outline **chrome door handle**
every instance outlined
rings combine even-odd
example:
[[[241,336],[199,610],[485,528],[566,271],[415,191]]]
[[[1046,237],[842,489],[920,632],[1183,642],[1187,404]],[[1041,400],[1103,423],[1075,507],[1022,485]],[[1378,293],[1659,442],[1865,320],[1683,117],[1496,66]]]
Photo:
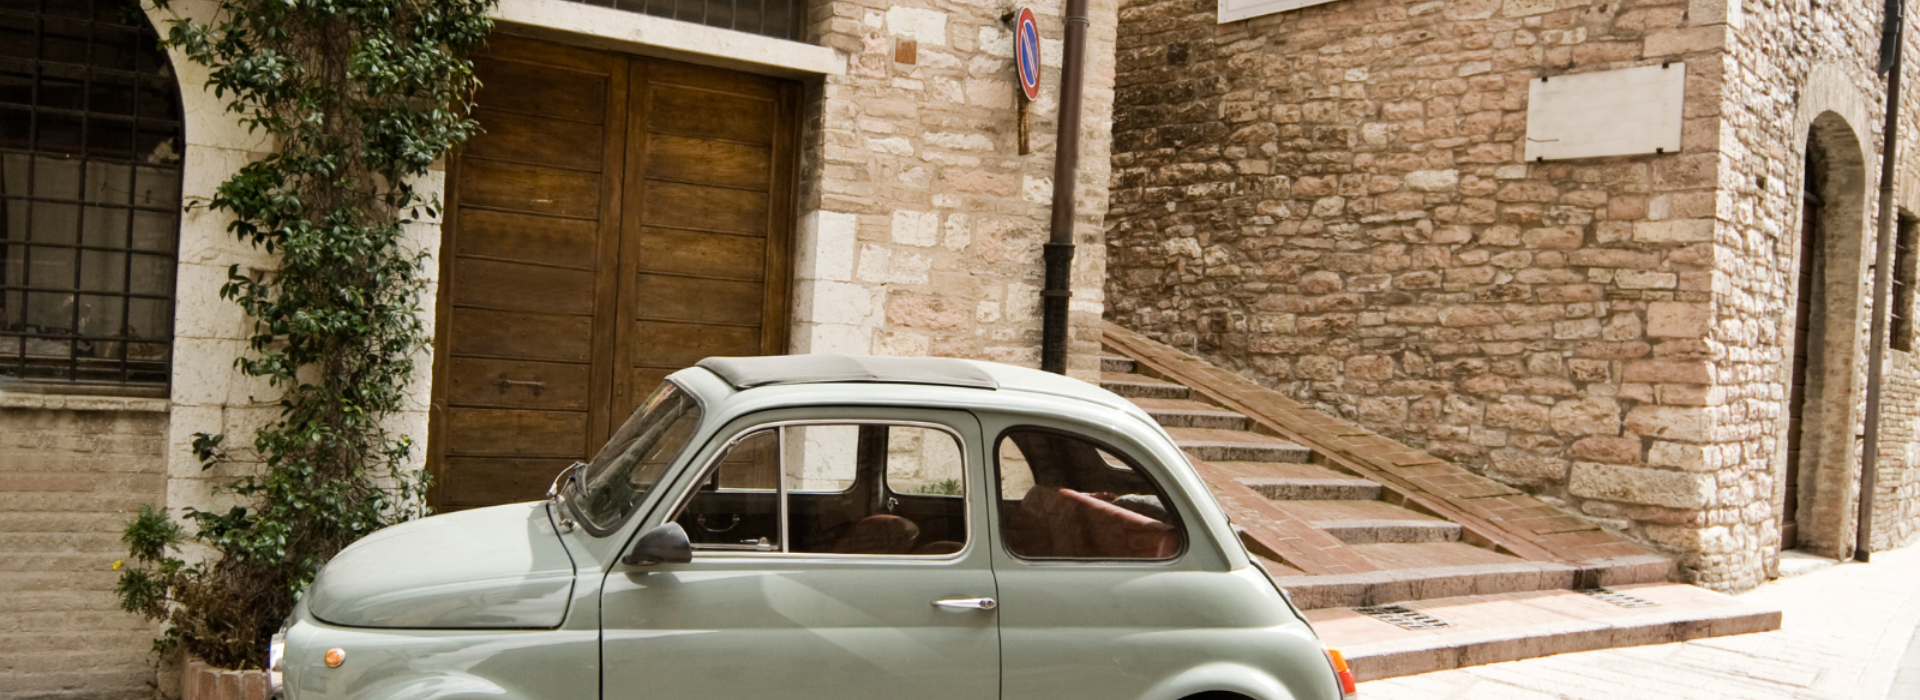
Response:
[[[970,609],[988,611],[995,609],[998,605],[994,599],[985,597],[977,597],[973,598],[951,598],[936,600],[933,604],[938,607],[956,609]]]

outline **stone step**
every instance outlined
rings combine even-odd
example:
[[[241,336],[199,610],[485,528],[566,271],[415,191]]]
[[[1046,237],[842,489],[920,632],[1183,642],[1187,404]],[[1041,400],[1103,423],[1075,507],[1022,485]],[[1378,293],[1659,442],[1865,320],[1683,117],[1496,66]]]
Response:
[[[1249,419],[1242,414],[1213,405],[1191,400],[1142,398],[1132,400],[1164,427],[1187,427],[1232,430],[1246,430],[1249,426]]]
[[[1351,545],[1386,543],[1446,542],[1459,540],[1463,529],[1457,524],[1422,514],[1382,501],[1328,500],[1287,501],[1286,508],[1301,519]]]
[[[1427,543],[1384,543],[1347,546],[1381,570],[1352,574],[1310,575],[1278,562],[1259,560],[1300,608],[1309,609],[1366,606],[1446,597],[1668,582],[1673,576],[1674,562],[1658,555],[1643,555],[1570,564],[1529,561],[1461,542],[1435,542]]]
[[[1414,630],[1352,608],[1332,608],[1307,611],[1306,616],[1323,642],[1342,651],[1358,680],[1364,681],[1579,651],[1684,641],[1688,639],[1778,630],[1781,612],[1749,605],[1724,594],[1684,584],[1659,583],[1620,586],[1611,590],[1625,606],[1585,592],[1562,590],[1474,595],[1405,602],[1393,610],[1377,612],[1406,621]]]
[[[1120,356],[1101,356],[1100,361],[1100,370],[1104,373],[1137,373],[1137,363],[1133,359]]]
[[[1379,500],[1384,489],[1377,483],[1322,467],[1308,464],[1253,462],[1216,462],[1215,465],[1234,474],[1237,480],[1270,499],[1279,501],[1302,500]]]
[[[1175,427],[1166,429],[1177,445],[1194,458],[1208,462],[1225,461],[1306,463],[1312,459],[1311,450],[1290,441],[1245,431],[1204,428]]]
[[[1178,384],[1137,374],[1102,372],[1100,386],[1124,398],[1134,399],[1143,398],[1178,399],[1188,399],[1191,393],[1188,387]]]

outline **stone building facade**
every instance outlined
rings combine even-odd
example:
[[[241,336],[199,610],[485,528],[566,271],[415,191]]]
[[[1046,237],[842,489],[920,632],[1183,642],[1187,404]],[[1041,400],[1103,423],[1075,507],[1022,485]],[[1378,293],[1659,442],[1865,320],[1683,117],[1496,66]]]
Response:
[[[1613,529],[1678,555],[1690,579],[1721,590],[1752,587],[1774,572],[1784,524],[1795,523],[1786,546],[1837,557],[1851,553],[1859,479],[1884,81],[1875,76],[1882,5],[1858,0],[1809,5],[1799,0],[1698,0],[1617,2],[1510,0],[1339,0],[1225,23],[1210,0],[1131,0],[1122,5],[1107,287],[1109,319],[1234,368],[1290,395],[1544,496]],[[1685,70],[1679,150],[1563,160],[1526,160],[1530,80],[1645,66]],[[1872,540],[1877,549],[1911,541],[1920,526],[1920,484],[1915,484],[1915,359],[1909,350],[1890,349]],[[1904,100],[1898,207],[1917,211],[1912,92]],[[1783,521],[1790,473],[1795,514]]]
[[[686,211],[722,218],[740,208],[714,202],[749,201],[769,214],[743,235],[696,223],[679,225],[684,246],[645,238],[641,271],[691,284],[640,292],[652,306],[705,307],[749,284],[752,319],[735,327],[689,331],[684,346],[639,346],[632,392],[706,353],[820,352],[957,356],[1038,365],[1041,245],[1048,233],[1061,26],[1059,1],[1034,4],[1047,45],[1043,96],[1022,106],[1003,5],[965,0],[766,2],[789,13],[748,26],[696,15],[682,20],[564,0],[501,0],[496,41],[480,59],[489,84],[600,85],[607,93],[562,90],[529,113],[520,100],[479,98],[484,136],[423,184],[447,197],[449,218],[415,225],[415,242],[435,259],[424,304],[436,328],[395,429],[415,439],[417,462],[469,490],[437,494],[440,506],[463,507],[520,498],[546,487],[552,462],[589,455],[506,455],[480,467],[450,466],[467,436],[558,429],[583,451],[618,423],[621,400],[603,400],[593,421],[575,406],[516,403],[510,392],[535,381],[509,372],[592,364],[583,358],[518,358],[512,368],[472,372],[460,344],[503,327],[512,337],[552,338],[532,300],[487,298],[487,264],[514,265],[507,278],[549,280],[630,271],[590,247],[584,260],[507,259],[488,251],[489,238],[594,229],[631,243],[672,226],[657,217],[632,226],[605,212],[554,209],[595,188],[552,185],[628,178],[627,201],[648,203],[651,217]],[[229,269],[270,270],[272,259],[229,236],[223,216],[199,208],[154,229],[170,242],[136,254],[159,259],[160,294],[120,294],[165,303],[158,329],[88,331],[75,304],[93,304],[86,284],[41,299],[24,277],[36,262],[16,258],[0,318],[0,521],[0,628],[37,651],[0,669],[0,698],[117,698],[149,695],[151,626],[117,609],[111,563],[126,556],[118,532],[141,504],[213,508],[212,487],[253,466],[245,460],[205,473],[189,449],[196,433],[226,433],[239,445],[276,413],[271,390],[234,369],[251,328],[236,306],[217,297]],[[183,202],[204,199],[237,167],[267,150],[204,85],[206,72],[177,54],[147,63],[149,87],[178,109],[141,153],[116,160],[43,139],[0,146],[61,162],[163,164],[178,172],[140,212],[173,216]],[[1080,179],[1070,372],[1087,379],[1097,375],[1116,6],[1094,2]],[[661,101],[616,103],[639,88],[643,69],[651,95],[708,95],[689,104],[699,130],[752,122],[724,118],[744,94],[774,94],[772,145],[722,134],[694,144],[712,156],[667,184],[630,162],[572,159],[578,133],[651,139],[659,154],[703,134],[671,133]],[[0,10],[6,62],[52,61],[50,71],[81,71],[94,57],[42,47],[47,37],[137,33],[117,0],[17,4]],[[19,168],[7,170],[6,244],[46,240],[49,219],[21,213],[44,204]],[[460,414],[473,386],[506,396],[495,414],[519,411],[515,430],[488,430],[491,413]],[[17,70],[0,78],[0,109],[55,114],[67,106],[33,104]],[[151,25],[215,12],[213,0],[175,0],[166,10],[141,3]],[[777,151],[771,166],[731,183],[721,155],[743,152],[765,165],[767,148]],[[753,265],[707,276],[646,266],[726,264],[750,248]],[[112,358],[139,359],[148,375],[83,373]],[[699,189],[677,209],[658,203],[672,185]],[[495,311],[520,315],[526,324],[461,324]],[[166,335],[171,342],[156,350],[118,351]],[[552,220],[516,228],[498,221],[539,216]],[[1031,121],[1029,144],[1016,137],[1023,113]],[[105,344],[83,340],[89,332],[120,333]],[[531,392],[544,401],[568,391]],[[565,420],[524,419],[542,411]]]

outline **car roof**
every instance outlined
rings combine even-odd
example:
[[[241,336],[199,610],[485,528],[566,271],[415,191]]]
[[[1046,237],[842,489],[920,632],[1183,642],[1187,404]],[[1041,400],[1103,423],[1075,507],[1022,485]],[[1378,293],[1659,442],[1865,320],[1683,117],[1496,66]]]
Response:
[[[1144,412],[1131,402],[1093,384],[1057,374],[993,362],[951,358],[854,356],[833,354],[706,358],[687,371],[709,375],[720,390],[731,394],[728,401],[772,392],[781,396],[777,403],[802,395],[790,393],[814,387],[806,396],[821,397],[820,390],[843,397],[854,396],[873,398],[882,385],[895,385],[904,390],[916,385],[946,391],[956,387],[990,402],[992,394],[1014,392],[1075,400],[1145,417]]]
[[[985,371],[965,361],[951,358],[879,357],[836,354],[805,354],[797,355],[746,357],[712,357],[701,360],[696,366],[709,370],[737,390],[761,386],[824,383],[873,383],[918,384],[974,388],[992,390],[998,388],[998,382]]]

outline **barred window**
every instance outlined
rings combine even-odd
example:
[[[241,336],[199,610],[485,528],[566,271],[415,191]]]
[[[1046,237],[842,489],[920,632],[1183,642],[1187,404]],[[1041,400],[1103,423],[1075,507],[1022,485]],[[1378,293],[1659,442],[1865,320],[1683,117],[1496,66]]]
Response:
[[[123,389],[138,393],[165,392],[171,351],[174,282],[181,196],[182,110],[175,76],[136,0],[0,0],[0,381]]]
[[[1889,339],[1892,349],[1912,352],[1913,333],[1912,318],[1916,274],[1915,263],[1916,235],[1920,230],[1920,221],[1911,214],[1903,211],[1898,216],[1894,246],[1894,267]]]
[[[573,0],[586,4],[606,7],[781,39],[798,40],[801,21],[799,14],[802,8],[799,0]]]

